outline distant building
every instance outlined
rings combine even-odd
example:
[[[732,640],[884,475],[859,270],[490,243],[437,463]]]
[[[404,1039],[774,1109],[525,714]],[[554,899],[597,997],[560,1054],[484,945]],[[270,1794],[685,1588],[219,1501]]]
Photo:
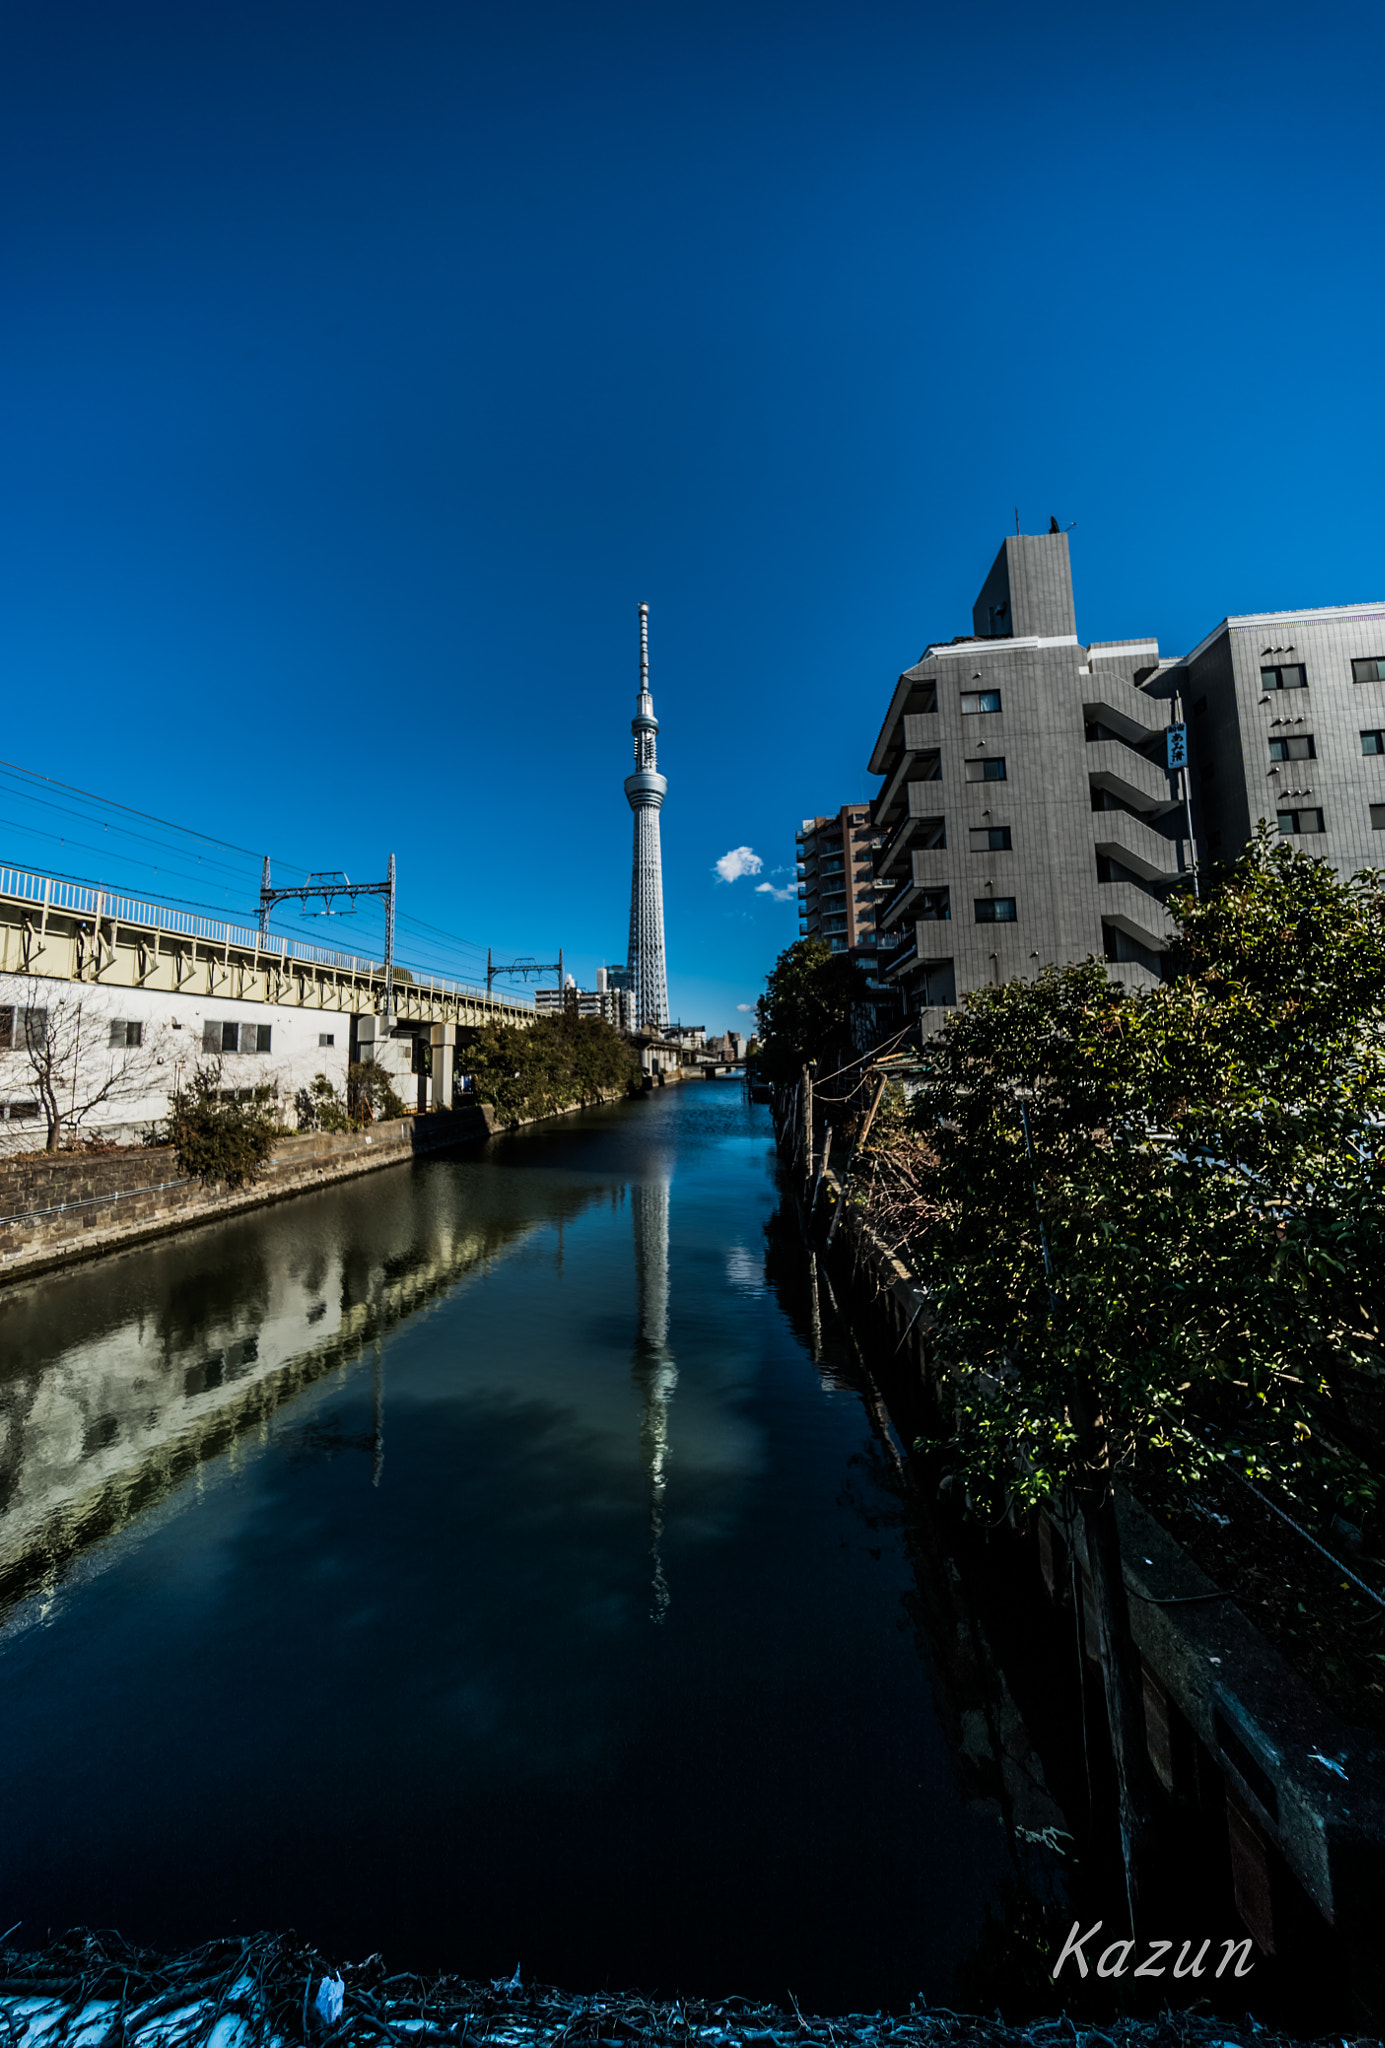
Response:
[[[835,951],[874,951],[876,940],[876,888],[872,859],[876,833],[868,804],[845,805],[835,816],[805,819],[797,833],[799,937],[819,937]]]
[[[630,1035],[634,1030],[634,996],[628,987],[613,987],[610,978],[611,971],[603,967],[597,970],[597,986],[595,990],[580,990],[571,976],[563,988],[542,988],[535,991],[535,1009],[538,1014],[555,1014],[571,1007],[581,1017],[594,1016],[600,1017],[617,1029]]]

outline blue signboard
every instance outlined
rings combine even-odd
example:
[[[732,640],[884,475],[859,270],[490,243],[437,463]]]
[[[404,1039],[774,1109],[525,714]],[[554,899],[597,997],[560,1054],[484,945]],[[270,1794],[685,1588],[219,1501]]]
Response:
[[[1170,772],[1187,766],[1187,729],[1184,723],[1170,724],[1166,729],[1167,741],[1167,765]]]

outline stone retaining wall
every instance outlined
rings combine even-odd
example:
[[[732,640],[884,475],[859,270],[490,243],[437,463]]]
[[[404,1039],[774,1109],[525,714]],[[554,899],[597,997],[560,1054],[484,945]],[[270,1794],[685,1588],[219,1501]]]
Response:
[[[259,1180],[235,1193],[180,1176],[172,1147],[102,1155],[75,1155],[0,1165],[0,1280],[39,1272],[149,1237],[245,1210],[423,1153],[489,1136],[495,1115],[488,1107],[378,1123],[368,1132],[291,1134],[282,1137]]]
[[[425,1153],[487,1138],[504,1129],[491,1105],[374,1123],[368,1132],[284,1134],[257,1182],[235,1193],[181,1177],[172,1147],[104,1154],[76,1153],[0,1163],[0,1284],[212,1219],[239,1212]],[[625,1099],[608,1093],[601,1101]]]

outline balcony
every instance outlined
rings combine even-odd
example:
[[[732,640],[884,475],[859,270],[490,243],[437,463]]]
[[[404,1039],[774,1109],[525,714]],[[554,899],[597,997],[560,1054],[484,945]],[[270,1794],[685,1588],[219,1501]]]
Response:
[[[1162,902],[1129,881],[1099,884],[1098,894],[1100,919],[1152,950],[1161,951],[1176,936],[1177,926]]]
[[[1128,743],[1137,746],[1165,731],[1171,709],[1168,700],[1152,698],[1114,678],[1105,678],[1099,686],[1094,678],[1090,696],[1084,701],[1083,712],[1085,721],[1105,726]]]
[[[1175,808],[1179,801],[1166,772],[1119,740],[1091,741],[1086,745],[1086,765],[1092,786],[1105,789],[1140,812],[1158,815]]]
[[[1185,871],[1180,865],[1181,841],[1168,839],[1141,820],[1119,811],[1092,812],[1091,819],[1096,852],[1113,859],[1146,881],[1162,883],[1184,878]]]

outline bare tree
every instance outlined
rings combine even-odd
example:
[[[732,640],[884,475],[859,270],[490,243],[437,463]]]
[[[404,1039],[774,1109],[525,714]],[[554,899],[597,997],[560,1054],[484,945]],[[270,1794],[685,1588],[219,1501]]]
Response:
[[[100,1110],[123,1110],[131,1116],[156,1086],[163,1063],[163,1032],[143,1022],[116,1018],[106,992],[91,992],[32,976],[24,987],[25,1002],[0,1006],[0,1050],[23,1064],[46,1125],[46,1150],[55,1152]]]

